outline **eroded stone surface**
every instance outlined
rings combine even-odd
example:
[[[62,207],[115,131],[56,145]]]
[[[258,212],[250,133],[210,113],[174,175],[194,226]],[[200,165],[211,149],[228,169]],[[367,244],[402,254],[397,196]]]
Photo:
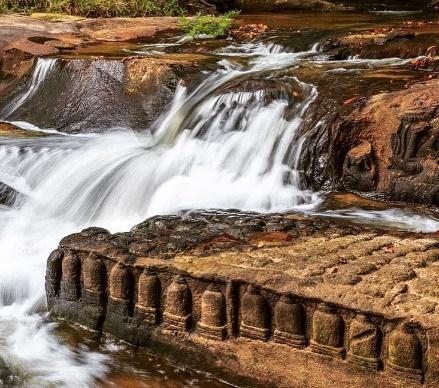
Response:
[[[75,47],[100,42],[120,42],[137,41],[153,37],[158,33],[165,31],[176,29],[179,18],[165,17],[133,18],[89,19],[78,19],[68,18],[57,22],[25,16],[0,16],[0,51],[14,49],[36,56],[44,56],[56,54],[63,50],[69,50]]]
[[[131,232],[112,235],[103,229],[91,228],[64,238],[48,260],[46,287],[49,307],[53,313],[87,325],[94,329],[105,330],[134,344],[148,346],[188,363],[229,376],[235,381],[268,384],[284,387],[315,386],[418,386],[422,384],[433,387],[439,383],[437,332],[437,304],[439,299],[433,279],[439,257],[439,240],[436,235],[393,232],[342,224],[333,221],[302,218],[295,216],[224,212],[202,213],[196,212],[178,216],[154,217],[135,227]]]
[[[439,119],[438,112],[439,90],[439,80],[435,79],[424,83],[416,84],[404,90],[373,96],[338,125],[334,134],[334,142],[339,145],[333,152],[333,162],[342,186],[349,190],[384,193],[391,199],[395,200],[435,205],[439,204],[439,182],[438,147]]]

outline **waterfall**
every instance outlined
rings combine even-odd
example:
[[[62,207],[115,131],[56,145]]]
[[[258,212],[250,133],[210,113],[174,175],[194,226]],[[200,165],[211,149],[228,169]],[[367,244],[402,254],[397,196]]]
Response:
[[[88,386],[107,369],[105,356],[86,350],[74,351],[60,344],[51,333],[52,327],[45,323],[40,311],[44,303],[44,279],[46,258],[62,237],[90,225],[105,227],[114,232],[127,230],[149,216],[196,208],[237,208],[262,212],[312,208],[320,200],[316,194],[301,188],[297,167],[302,143],[298,134],[305,114],[317,95],[316,88],[291,77],[286,80],[300,92],[301,98],[296,98],[287,90],[268,90],[263,84],[270,81],[267,71],[292,66],[311,53],[284,53],[278,46],[252,45],[234,46],[223,52],[225,58],[239,53],[250,58],[246,66],[224,59],[218,63],[218,70],[206,75],[200,85],[190,92],[182,85],[178,86],[173,103],[168,112],[151,129],[136,135],[128,129],[117,133],[89,136],[61,136],[33,139],[16,139],[0,144],[0,179],[4,178],[19,193],[13,208],[0,207],[0,217],[5,221],[0,226],[0,358],[16,375],[26,371],[28,385],[53,384],[60,386]],[[49,72],[54,70],[54,60],[39,60],[25,91],[5,108],[3,117],[9,116],[33,95]],[[239,82],[248,82],[247,90],[240,90]],[[253,85],[252,76],[265,82]]]
[[[33,74],[31,78],[24,86],[24,91],[18,95],[14,98],[1,110],[0,115],[0,119],[6,119],[19,109],[23,104],[35,94],[41,84],[43,83],[47,76],[52,70],[56,64],[56,59],[38,58],[37,62],[34,69]]]

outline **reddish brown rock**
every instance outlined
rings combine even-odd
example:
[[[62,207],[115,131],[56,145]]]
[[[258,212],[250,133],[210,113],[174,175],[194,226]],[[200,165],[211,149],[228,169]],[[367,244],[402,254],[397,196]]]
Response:
[[[62,240],[58,249],[49,257],[46,284],[49,307],[52,313],[113,334],[131,343],[149,347],[181,363],[216,373],[233,382],[253,386],[303,387],[384,386],[435,387],[438,380],[437,360],[439,356],[437,308],[439,297],[431,280],[438,271],[439,241],[437,236],[392,232],[343,224],[328,220],[306,219],[290,216],[224,212],[196,213],[186,216],[154,217],[134,228],[131,232],[112,235],[103,229],[91,228]],[[104,262],[109,285],[106,294],[108,302],[98,306],[85,296],[86,289],[96,289],[101,280],[90,260]],[[267,231],[288,233],[292,239],[273,241]],[[65,292],[66,286],[77,285],[75,297]],[[358,278],[354,284],[345,282],[346,276]],[[266,235],[271,245],[260,245]],[[223,245],[223,236],[228,236],[228,244]],[[199,248],[207,244],[211,247],[208,251]],[[78,279],[78,268],[82,268],[83,275]]]
[[[115,41],[120,42],[137,41],[153,37],[158,33],[171,30],[175,30],[178,24],[178,18],[174,17],[121,18],[99,19],[66,18],[59,20],[52,20],[41,17],[34,17],[9,15],[0,17],[0,50],[5,50],[13,48],[38,56],[50,55],[64,49],[70,49],[76,46],[98,42],[110,42]]]
[[[334,143],[340,145],[334,151],[332,162],[342,188],[346,190],[380,193],[393,200],[435,205],[439,205],[439,111],[439,80],[435,79],[427,82],[413,85],[404,90],[374,96],[364,103],[337,126],[334,135]]]

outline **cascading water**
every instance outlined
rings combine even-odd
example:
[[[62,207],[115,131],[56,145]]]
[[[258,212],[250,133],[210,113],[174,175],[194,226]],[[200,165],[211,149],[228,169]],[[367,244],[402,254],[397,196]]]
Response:
[[[44,303],[44,278],[46,257],[62,237],[90,225],[103,226],[114,232],[126,230],[151,215],[169,213],[188,208],[235,208],[263,211],[270,211],[310,207],[319,200],[317,195],[301,189],[296,168],[302,142],[295,142],[304,115],[317,94],[315,87],[294,80],[303,97],[295,102],[287,93],[270,94],[262,87],[247,91],[234,91],[231,86],[256,74],[263,78],[264,72],[292,65],[310,53],[282,53],[278,48],[259,45],[242,47],[241,52],[251,58],[246,67],[226,60],[220,61],[218,70],[210,75],[190,94],[182,85],[178,87],[173,105],[168,113],[151,132],[138,135],[128,131],[89,137],[60,136],[31,140],[12,140],[0,146],[0,170],[8,179],[8,185],[22,194],[12,208],[1,208],[0,215],[5,222],[0,227],[1,264],[0,283],[0,358],[15,375],[24,376],[25,384],[33,385],[45,382],[68,386],[87,386],[106,371],[105,360],[102,355],[85,351],[74,352],[58,344],[40,312]],[[4,119],[31,96],[49,71],[54,68],[54,62],[39,61],[26,91],[3,111]]]
[[[36,63],[34,71],[31,79],[29,83],[26,87],[24,91],[20,93],[7,104],[0,112],[0,118],[5,119],[9,117],[27,101],[30,98],[34,95],[38,88],[45,79],[49,72],[52,70],[56,63],[56,59],[51,59],[39,58]]]
[[[177,89],[173,103],[169,110],[151,129],[136,135],[128,129],[106,134],[67,136],[59,134],[35,139],[11,139],[0,143],[0,180],[19,193],[12,208],[0,207],[0,267],[0,380],[2,362],[13,376],[21,376],[20,385],[89,386],[107,371],[107,358],[86,348],[73,350],[59,343],[44,315],[44,278],[46,258],[62,237],[92,225],[104,227],[113,232],[126,231],[149,216],[197,208],[235,208],[265,212],[271,211],[296,210],[312,212],[320,200],[319,195],[301,187],[298,166],[303,140],[300,136],[302,123],[317,96],[317,88],[288,75],[281,75],[283,81],[294,89],[281,89],[272,72],[296,66],[315,53],[317,46],[306,52],[284,52],[279,45],[258,43],[233,46],[215,52],[222,57],[216,72],[206,73],[204,80],[192,92],[180,84]],[[25,91],[13,100],[1,113],[0,119],[6,119],[30,98],[51,71],[56,71],[56,60],[39,60]],[[43,131],[27,123],[14,123],[31,131]],[[353,213],[334,213],[330,216],[350,217]],[[426,228],[439,228],[439,223],[433,224],[422,224]],[[381,213],[386,219],[395,215]]]

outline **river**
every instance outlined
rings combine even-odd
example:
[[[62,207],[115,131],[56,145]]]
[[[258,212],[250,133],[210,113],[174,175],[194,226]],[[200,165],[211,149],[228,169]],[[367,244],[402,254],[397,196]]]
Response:
[[[399,58],[330,61],[319,53],[319,42],[335,33],[400,21],[405,14],[365,14],[320,15],[315,24],[309,23],[309,15],[282,15],[270,21],[278,26],[296,24],[298,29],[275,34],[257,42],[240,44],[226,41],[212,47],[208,53],[216,61],[215,70],[203,70],[196,85],[179,84],[169,110],[152,126],[139,133],[127,128],[102,128],[106,131],[71,134],[60,133],[50,128],[41,128],[17,118],[16,112],[31,101],[48,78],[61,71],[58,59],[39,59],[32,76],[20,92],[0,110],[2,120],[9,121],[31,133],[47,135],[0,139],[0,180],[21,194],[10,198],[11,206],[0,206],[0,368],[3,364],[3,383],[18,386],[82,386],[212,387],[228,385],[216,377],[172,366],[167,361],[145,351],[138,351],[109,337],[99,338],[82,328],[51,322],[45,310],[44,279],[46,259],[62,237],[89,226],[105,227],[112,232],[126,231],[149,216],[174,213],[186,209],[231,208],[264,212],[292,212],[346,218],[359,222],[384,224],[388,227],[430,232],[439,229],[439,220],[427,210],[378,205],[363,209],[360,202],[342,210],[336,201],[328,202],[328,193],[312,191],[304,186],[300,164],[305,138],[303,125],[321,125],[325,118],[309,120],[315,114],[321,95],[328,100],[341,100],[354,94],[393,89],[399,81],[397,77],[380,78],[365,84],[364,75],[384,71],[395,75],[408,74],[407,61]],[[158,44],[138,45],[134,52],[149,56],[153,52],[165,56],[181,47],[190,48],[193,43],[175,38],[165,38]],[[247,17],[256,22],[265,20],[266,14]]]

